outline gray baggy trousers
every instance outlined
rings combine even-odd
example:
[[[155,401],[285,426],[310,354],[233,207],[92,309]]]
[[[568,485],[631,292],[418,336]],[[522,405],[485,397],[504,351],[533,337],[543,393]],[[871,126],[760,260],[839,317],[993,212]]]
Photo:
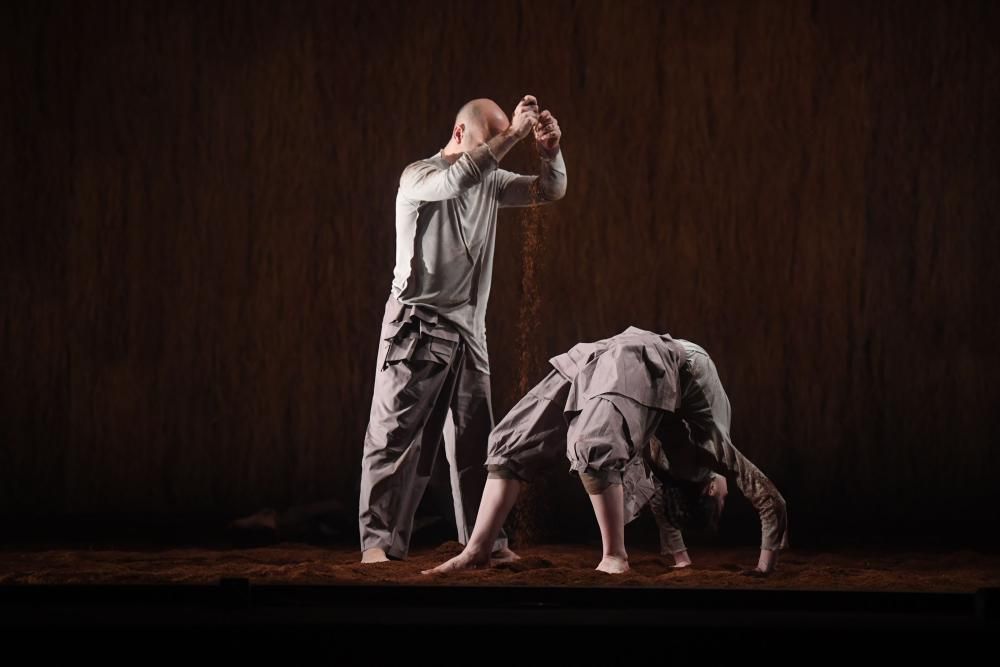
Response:
[[[486,477],[484,465],[488,436],[494,425],[489,375],[475,369],[459,332],[427,307],[407,305],[390,296],[387,302],[382,325],[370,417],[364,441],[359,508],[360,549],[381,548],[393,559],[407,557],[414,515],[430,479],[436,458],[444,449],[450,471],[458,540],[465,545],[473,529]],[[442,437],[444,424],[450,408],[455,429],[454,441]],[[507,537],[502,530],[493,550],[507,546]]]
[[[519,401],[490,434],[487,466],[508,471],[521,480],[530,481],[561,454],[569,460],[571,473],[600,476],[613,483],[624,483],[629,489],[635,480],[633,467],[642,467],[641,450],[656,429],[662,414],[659,410],[646,407],[625,396],[608,394],[592,397],[581,412],[565,413],[565,403],[572,383],[555,370],[551,371]]]

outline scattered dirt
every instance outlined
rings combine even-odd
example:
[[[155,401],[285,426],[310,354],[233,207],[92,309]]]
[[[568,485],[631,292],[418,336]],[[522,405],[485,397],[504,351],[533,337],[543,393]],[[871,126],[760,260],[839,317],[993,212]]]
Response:
[[[693,552],[695,567],[677,570],[670,568],[671,560],[648,551],[631,551],[631,572],[616,577],[594,571],[600,555],[597,547],[573,545],[541,545],[520,550],[522,560],[483,570],[428,576],[419,573],[460,552],[458,542],[447,542],[436,548],[416,551],[407,561],[361,566],[356,550],[345,547],[332,548],[295,543],[248,549],[191,547],[159,549],[135,547],[0,549],[0,584],[125,583],[214,583],[221,577],[246,577],[253,583],[529,586],[623,586],[709,588],[768,588],[822,590],[961,591],[1000,586],[1000,555],[975,551],[844,551],[836,553],[794,550],[782,555],[776,573],[762,580],[741,574],[757,561],[755,549],[706,549]]]

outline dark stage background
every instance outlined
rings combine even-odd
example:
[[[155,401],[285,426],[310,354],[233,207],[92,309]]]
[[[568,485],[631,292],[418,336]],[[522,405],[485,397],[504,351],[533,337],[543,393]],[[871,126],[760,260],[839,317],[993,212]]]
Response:
[[[1000,110],[1000,6],[994,2],[592,2],[22,2],[1,9],[0,298],[0,515],[7,530],[99,519],[128,531],[144,525],[217,520],[256,509],[333,498],[353,509],[373,377],[379,320],[390,283],[394,251],[393,203],[400,169],[446,144],[454,111],[470,97],[491,96],[510,112],[522,94],[534,93],[560,120],[570,180],[567,198],[545,211],[535,273],[540,308],[536,332],[525,350],[530,383],[543,377],[547,358],[577,342],[610,336],[631,324],[696,340],[713,354],[734,408],[734,443],[774,479],[789,503],[793,542],[835,534],[975,541],[995,528],[998,406],[998,133]],[[522,284],[523,212],[502,211],[488,324],[497,419],[518,399]],[[558,466],[540,517],[540,539],[568,539],[593,521],[581,491]],[[531,169],[531,149],[519,146],[506,167]]]

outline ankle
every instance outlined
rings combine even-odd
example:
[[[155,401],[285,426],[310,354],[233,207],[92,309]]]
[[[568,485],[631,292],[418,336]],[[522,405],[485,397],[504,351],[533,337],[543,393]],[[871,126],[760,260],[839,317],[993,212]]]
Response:
[[[491,554],[491,550],[490,546],[474,544],[471,542],[465,546],[463,552],[466,556],[475,561],[485,561],[489,559]]]

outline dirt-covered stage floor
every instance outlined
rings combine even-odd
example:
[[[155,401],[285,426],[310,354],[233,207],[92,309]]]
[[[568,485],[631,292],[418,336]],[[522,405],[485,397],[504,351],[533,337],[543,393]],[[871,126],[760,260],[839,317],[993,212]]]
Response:
[[[632,571],[622,576],[610,576],[593,570],[599,559],[599,550],[592,546],[544,545],[520,549],[521,561],[484,570],[425,577],[420,572],[459,552],[460,545],[450,541],[438,547],[415,550],[407,561],[361,566],[355,549],[294,543],[254,548],[192,547],[175,548],[102,545],[67,548],[20,545],[0,548],[0,584],[52,584],[215,583],[221,578],[246,578],[253,584],[417,584],[505,586],[602,586],[749,588],[887,591],[970,592],[986,587],[1000,587],[1000,554],[968,550],[942,550],[910,551],[882,549],[824,552],[798,549],[784,553],[776,573],[762,580],[742,574],[757,561],[753,548],[704,548],[693,552],[694,568],[672,569],[669,561],[648,550],[633,549],[630,553]]]

